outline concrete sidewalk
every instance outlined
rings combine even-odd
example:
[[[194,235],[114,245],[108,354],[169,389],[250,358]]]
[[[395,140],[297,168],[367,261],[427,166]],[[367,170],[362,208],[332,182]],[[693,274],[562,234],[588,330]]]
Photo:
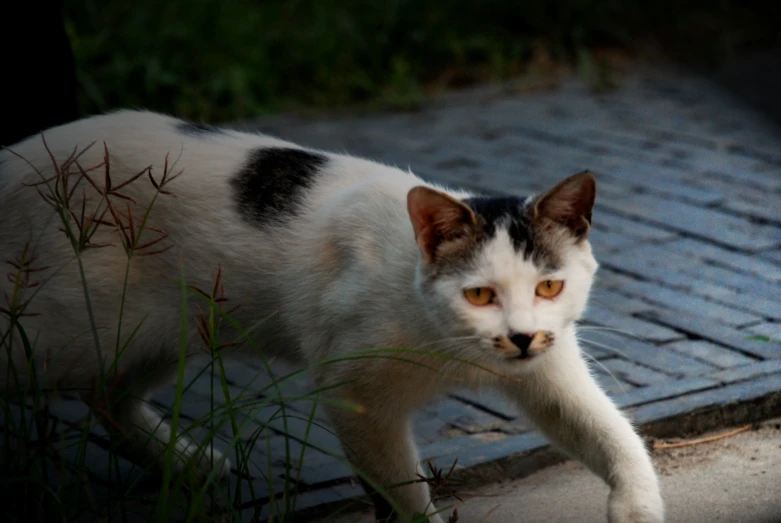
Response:
[[[668,520],[672,523],[781,523],[781,418],[760,424],[757,430],[750,430],[716,441],[677,448],[654,451],[654,462],[660,473]],[[608,486],[578,463],[567,462],[546,469],[523,479],[492,484],[458,492],[463,504],[454,498],[439,500],[438,507],[455,506],[458,512],[458,521],[465,523],[605,523]],[[334,521],[341,523],[373,523],[373,518],[362,513],[352,513]],[[725,428],[703,436],[725,434],[730,428]]]

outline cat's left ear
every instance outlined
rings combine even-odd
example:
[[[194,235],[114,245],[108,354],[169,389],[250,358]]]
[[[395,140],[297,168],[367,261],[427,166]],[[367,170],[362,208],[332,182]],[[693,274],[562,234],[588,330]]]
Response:
[[[590,171],[586,170],[565,179],[537,200],[534,211],[535,220],[546,218],[565,226],[580,240],[585,239],[591,227],[592,213],[596,195],[596,179]]]
[[[409,190],[407,198],[408,211],[412,224],[417,242],[427,262],[436,261],[439,246],[444,243],[467,235],[477,222],[475,214],[467,205],[444,193],[424,186],[418,186]]]

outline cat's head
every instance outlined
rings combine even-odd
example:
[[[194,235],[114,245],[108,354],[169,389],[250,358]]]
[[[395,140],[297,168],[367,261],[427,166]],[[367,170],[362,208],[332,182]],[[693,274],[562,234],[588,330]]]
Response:
[[[555,337],[582,315],[598,265],[587,242],[596,192],[596,180],[588,171],[568,177],[543,195],[523,199],[512,197],[472,197],[461,201],[429,187],[415,187],[408,193],[408,209],[421,255],[418,270],[417,286],[428,313],[434,315],[445,336],[468,341],[455,343],[458,347],[473,346],[476,352],[470,355],[484,362],[498,363],[505,369],[521,368],[536,354],[555,349]]]

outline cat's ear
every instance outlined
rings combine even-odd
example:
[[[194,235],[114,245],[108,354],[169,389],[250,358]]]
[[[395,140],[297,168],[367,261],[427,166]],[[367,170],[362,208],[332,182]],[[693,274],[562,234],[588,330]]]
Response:
[[[534,211],[535,220],[546,218],[565,226],[579,239],[586,239],[591,226],[593,208],[596,196],[596,179],[590,171],[582,171],[563,180],[537,200]]]
[[[435,260],[437,248],[441,243],[459,238],[468,234],[477,223],[475,214],[467,205],[444,193],[424,186],[413,187],[408,193],[407,200],[408,211],[413,227],[417,242],[427,262]]]

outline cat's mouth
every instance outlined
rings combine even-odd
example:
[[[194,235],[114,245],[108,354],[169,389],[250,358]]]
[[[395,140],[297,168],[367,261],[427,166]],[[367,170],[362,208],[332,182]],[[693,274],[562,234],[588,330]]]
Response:
[[[531,335],[498,336],[494,338],[494,347],[500,351],[503,356],[513,360],[531,360],[547,351],[555,343],[555,336],[552,331],[539,330]]]

